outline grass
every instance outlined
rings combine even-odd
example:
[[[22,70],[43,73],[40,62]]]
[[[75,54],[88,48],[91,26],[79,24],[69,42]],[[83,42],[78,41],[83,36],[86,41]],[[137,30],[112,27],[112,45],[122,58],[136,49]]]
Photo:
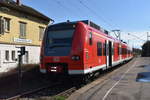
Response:
[[[53,100],[66,100],[66,97],[62,96],[55,96]]]

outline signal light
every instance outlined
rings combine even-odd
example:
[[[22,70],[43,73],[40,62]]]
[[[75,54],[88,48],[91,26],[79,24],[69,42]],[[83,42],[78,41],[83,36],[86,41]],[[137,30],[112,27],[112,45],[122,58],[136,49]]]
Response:
[[[20,48],[20,51],[17,52],[21,54],[19,55],[25,55],[26,51],[25,52],[25,47],[17,47]]]
[[[80,60],[80,56],[78,56],[74,55],[73,57],[72,55],[72,60]]]

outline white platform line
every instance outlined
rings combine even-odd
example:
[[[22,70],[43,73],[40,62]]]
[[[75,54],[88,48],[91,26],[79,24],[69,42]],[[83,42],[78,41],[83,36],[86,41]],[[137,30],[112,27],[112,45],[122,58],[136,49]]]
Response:
[[[103,100],[105,100],[109,94],[116,85],[118,85],[119,82],[123,79],[126,74],[127,73],[135,66],[136,62],[133,63],[135,64],[131,65],[133,66],[129,68],[121,77],[112,87],[108,90],[102,99]]]

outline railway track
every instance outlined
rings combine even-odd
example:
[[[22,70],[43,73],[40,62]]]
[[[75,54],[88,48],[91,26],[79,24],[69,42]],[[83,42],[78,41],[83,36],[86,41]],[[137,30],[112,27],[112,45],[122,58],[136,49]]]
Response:
[[[30,95],[38,93],[38,92],[46,89],[50,89],[52,87],[56,87],[54,86],[60,85],[60,83],[56,83],[58,84],[55,84],[47,86],[42,87],[31,91],[28,91],[18,95],[5,99],[6,100],[16,100],[20,99],[21,100],[22,98],[26,98]],[[52,96],[47,96],[52,99],[58,96],[62,96],[66,98],[72,94],[77,88],[76,87],[72,87],[64,91],[59,93],[59,94]]]
[[[24,96],[31,95],[35,93],[43,90],[49,88],[59,85],[61,84],[59,83],[55,83],[55,84],[44,86],[30,91],[25,92],[15,96],[8,98],[4,99],[7,100],[16,100]]]
[[[78,89],[75,87],[73,87],[69,89],[60,93],[54,96],[60,96],[67,97],[71,94],[76,90]]]

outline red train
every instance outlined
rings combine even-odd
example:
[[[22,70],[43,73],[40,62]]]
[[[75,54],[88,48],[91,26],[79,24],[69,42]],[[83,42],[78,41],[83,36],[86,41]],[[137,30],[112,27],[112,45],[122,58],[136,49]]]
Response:
[[[86,20],[85,21],[67,22],[60,23],[48,26],[45,32],[43,40],[41,49],[40,68],[41,73],[61,74],[72,75],[86,76],[99,71],[104,70],[119,64],[125,61],[129,60],[133,57],[132,52],[132,48],[130,48],[127,44],[120,41],[108,35],[108,32],[104,30],[104,31],[97,25],[90,21]]]

